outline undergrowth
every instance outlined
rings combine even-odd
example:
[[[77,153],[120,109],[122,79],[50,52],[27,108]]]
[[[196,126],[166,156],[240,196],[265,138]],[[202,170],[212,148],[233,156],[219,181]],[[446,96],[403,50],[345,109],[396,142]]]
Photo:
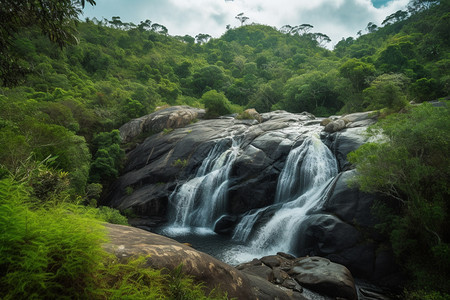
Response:
[[[80,205],[68,200],[65,193],[46,193],[46,201],[42,202],[37,199],[29,179],[18,180],[17,176],[4,176],[0,181],[0,299],[193,299],[227,299],[226,295],[216,291],[206,297],[203,285],[194,283],[194,279],[183,274],[180,268],[173,270],[156,270],[145,267],[145,257],[134,258],[127,262],[120,262],[112,255],[103,250],[102,244],[107,242],[107,233],[103,224],[105,220],[121,223],[127,220],[115,210],[108,208],[99,209]]]

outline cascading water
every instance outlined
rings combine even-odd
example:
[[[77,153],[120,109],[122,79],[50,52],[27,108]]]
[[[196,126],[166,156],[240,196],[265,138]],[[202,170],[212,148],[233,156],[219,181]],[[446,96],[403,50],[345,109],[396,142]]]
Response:
[[[272,208],[268,207],[253,212],[243,217],[240,223],[236,226],[233,236],[234,241],[246,242],[247,246],[239,247],[224,255],[223,259],[232,262],[241,262],[256,256],[262,256],[272,254],[279,251],[292,252],[295,247],[296,235],[303,221],[307,218],[307,214],[311,209],[320,207],[325,199],[332,182],[338,171],[337,162],[330,150],[315,136],[310,136],[300,146],[292,150],[289,155],[278,181],[275,204],[273,206],[275,211],[265,224],[261,225],[251,237],[251,233],[261,217]],[[246,240],[250,237],[250,243]]]
[[[206,228],[212,229],[214,223],[218,217],[225,213],[229,180],[229,176],[233,163],[237,157],[240,150],[238,142],[233,138],[231,147],[227,147],[223,140],[214,146],[198,170],[194,178],[177,187],[168,199],[173,207],[171,228],[180,228],[188,230],[193,227]]]

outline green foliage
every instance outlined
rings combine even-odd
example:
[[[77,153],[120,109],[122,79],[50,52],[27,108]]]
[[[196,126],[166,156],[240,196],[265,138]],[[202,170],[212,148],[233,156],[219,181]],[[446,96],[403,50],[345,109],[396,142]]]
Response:
[[[97,149],[92,163],[90,169],[90,180],[95,183],[106,182],[117,177],[124,157],[125,156],[124,152],[120,147],[120,134],[118,130],[113,130],[110,132],[104,132],[94,135],[93,144]]]
[[[339,71],[342,76],[350,80],[353,86],[356,91],[361,91],[366,88],[370,79],[376,72],[375,67],[371,64],[363,62],[354,58],[349,60],[340,66]]]
[[[210,90],[221,90],[224,86],[226,81],[226,77],[222,69],[214,65],[210,65],[201,69],[197,72],[193,74],[192,84],[195,95],[200,96],[206,92]]]
[[[172,128],[164,128],[162,132],[164,135],[171,133],[174,129]]]
[[[377,110],[386,108],[394,112],[398,111],[407,104],[407,90],[408,78],[402,74],[384,74],[379,76],[371,82],[370,87],[366,88],[363,92],[366,104],[364,105],[366,110]]]
[[[86,210],[77,206],[57,203],[31,210],[27,201],[31,200],[25,184],[19,184],[7,178],[0,181],[0,228],[2,228],[0,236],[1,241],[0,254],[0,296],[5,299],[44,298],[69,298],[77,295],[83,296],[84,291],[90,284],[92,274],[97,268],[102,256],[101,242],[105,241],[105,235],[99,222],[92,217],[93,210]]]
[[[448,102],[442,107],[435,107],[426,103],[411,109],[408,113],[391,115],[371,130],[374,136],[381,134],[385,137],[378,142],[365,144],[348,156],[349,160],[356,165],[357,172],[356,181],[363,191],[383,193],[392,198],[394,202],[383,204],[395,208],[391,212],[380,215],[383,221],[383,228],[390,236],[393,249],[400,263],[407,269],[419,288],[434,288],[448,293],[450,289],[447,271],[450,266],[450,237],[447,230],[449,209],[446,199],[450,198],[450,191],[448,184],[450,177],[450,160],[447,154],[450,150],[448,139],[450,132],[450,120],[448,116]],[[430,257],[426,264],[419,258]]]
[[[106,222],[114,224],[127,225],[129,225],[128,222],[127,218],[121,214],[119,210],[104,206],[100,206],[97,211],[97,218]]]
[[[301,112],[305,111],[320,115],[330,115],[341,105],[337,100],[337,95],[333,89],[334,80],[336,79],[336,75],[332,73],[328,74],[318,71],[313,71],[302,75],[294,77],[288,80],[285,87],[285,101],[282,103],[281,108],[294,112]]]
[[[126,225],[126,218],[117,211],[109,207],[93,208],[65,202],[63,192],[58,190],[52,191],[53,199],[43,203],[42,199],[36,199],[38,193],[31,183],[36,175],[40,177],[41,169],[36,169],[37,165],[12,176],[8,174],[0,179],[0,298],[5,299],[144,299],[150,298],[167,299],[227,299],[226,295],[215,289],[206,297],[205,290],[202,284],[183,274],[180,267],[173,270],[155,270],[147,266],[146,257],[139,257],[123,262],[103,250],[102,244],[107,242],[105,229],[101,222],[106,221]]]
[[[18,33],[32,29],[37,28],[53,42],[62,47],[68,44],[77,42],[76,32],[75,28],[78,22],[78,16],[85,4],[85,0],[80,1],[62,0],[64,1],[46,0],[36,3],[35,1],[9,0],[2,3],[0,10],[2,21],[0,25],[0,79],[4,85],[16,85],[22,80],[24,75],[29,72],[29,65],[22,60],[24,56],[32,56],[34,48],[32,44],[28,43],[22,39],[15,39]],[[95,0],[87,0],[90,4],[95,5]]]
[[[405,299],[408,300],[446,300],[450,298],[450,294],[438,292],[439,291],[434,291],[416,290],[412,291],[406,290],[405,293]]]
[[[157,270],[147,267],[146,257],[130,258],[126,263],[121,262],[116,259],[110,258],[106,260],[105,267],[101,269],[96,280],[99,286],[94,292],[92,296],[96,298],[119,299],[160,299],[209,300],[228,299],[227,295],[217,290],[213,290],[209,295],[205,295],[205,287],[200,283],[196,283],[193,278],[185,275],[182,271],[182,265],[172,271],[162,270]]]
[[[437,95],[439,95],[439,91],[438,93],[439,88],[438,84],[436,80],[432,78],[430,79],[425,78],[421,78],[411,84],[411,93],[413,98],[416,102],[420,102],[433,100],[437,99]]]
[[[203,94],[201,100],[204,104],[205,108],[207,111],[207,116],[211,118],[217,117],[232,113],[231,104],[223,93],[220,93],[215,90],[211,90]]]

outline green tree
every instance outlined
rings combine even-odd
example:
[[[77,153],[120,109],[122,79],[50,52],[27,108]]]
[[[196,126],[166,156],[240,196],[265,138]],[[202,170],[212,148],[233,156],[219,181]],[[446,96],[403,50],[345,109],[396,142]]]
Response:
[[[201,69],[195,73],[193,75],[192,83],[194,91],[197,96],[201,96],[205,92],[212,89],[218,90],[222,90],[226,83],[226,77],[222,69],[214,65],[210,65]]]
[[[96,149],[93,161],[90,168],[90,181],[96,183],[104,183],[116,178],[118,176],[122,161],[125,155],[123,150],[120,147],[120,133],[117,129],[110,132],[103,132],[95,135],[92,142]]]
[[[292,112],[298,112],[307,111],[316,114],[331,114],[336,112],[340,108],[340,104],[337,100],[337,94],[335,93],[333,85],[336,78],[333,74],[328,74],[318,71],[313,71],[299,76],[293,77],[286,82],[284,93],[284,100],[281,105],[282,108]]]
[[[339,73],[345,78],[350,80],[355,90],[359,92],[360,91],[367,87],[370,80],[375,73],[375,68],[372,64],[366,63],[354,58],[353,58],[346,61],[339,69]]]
[[[429,79],[425,78],[421,78],[411,84],[411,92],[413,99],[417,102],[421,102],[426,101],[435,100],[440,91],[439,90],[439,86],[436,80],[432,78]]]
[[[384,74],[379,76],[371,82],[370,87],[366,88],[363,92],[364,99],[366,103],[364,105],[365,109],[370,110],[376,110],[386,108],[392,111],[398,111],[407,104],[407,89],[409,80],[404,74]]]
[[[414,56],[413,52],[413,44],[410,42],[401,42],[401,43],[389,45],[386,49],[381,52],[379,57],[375,63],[378,68],[385,72],[399,72],[403,70],[408,67],[408,63],[410,58]]]
[[[248,108],[254,108],[261,113],[270,111],[273,105],[277,103],[282,96],[281,94],[276,91],[270,83],[266,83],[259,86],[257,91],[250,97],[250,101],[247,105]]]
[[[14,85],[18,84],[22,76],[29,71],[28,66],[21,61],[21,57],[11,52],[11,46],[16,38],[16,34],[37,27],[53,42],[57,44],[61,47],[71,43],[77,43],[76,32],[75,28],[78,22],[78,16],[85,5],[86,0],[44,0],[40,1],[24,0],[4,0],[0,6],[0,17],[2,21],[0,24],[0,79],[4,85]],[[88,3],[95,5],[95,0],[87,0]]]
[[[405,267],[414,278],[419,288],[435,288],[450,293],[450,280],[448,273],[450,266],[450,258],[449,209],[450,189],[448,183],[450,179],[450,159],[448,155],[450,148],[448,137],[450,133],[450,124],[448,102],[442,107],[434,107],[427,102],[405,113],[392,115],[381,122],[371,131],[375,137],[381,134],[385,137],[376,143],[365,144],[348,156],[349,160],[357,166],[356,182],[363,191],[381,193],[389,196],[391,201],[379,203],[380,216],[382,228],[389,234],[393,249],[399,262]],[[423,257],[430,257],[427,261],[422,260]]]

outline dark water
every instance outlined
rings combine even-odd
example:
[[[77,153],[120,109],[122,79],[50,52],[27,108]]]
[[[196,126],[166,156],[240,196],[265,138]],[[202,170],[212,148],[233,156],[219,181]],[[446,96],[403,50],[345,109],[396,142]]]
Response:
[[[161,227],[155,228],[151,231],[171,238],[181,243],[189,243],[194,249],[208,254],[222,261],[231,265],[237,265],[241,263],[250,261],[254,258],[260,258],[266,254],[258,249],[252,249],[248,246],[240,244],[234,241],[229,237],[217,234],[211,230],[206,228],[181,228],[167,226],[169,227]]]

